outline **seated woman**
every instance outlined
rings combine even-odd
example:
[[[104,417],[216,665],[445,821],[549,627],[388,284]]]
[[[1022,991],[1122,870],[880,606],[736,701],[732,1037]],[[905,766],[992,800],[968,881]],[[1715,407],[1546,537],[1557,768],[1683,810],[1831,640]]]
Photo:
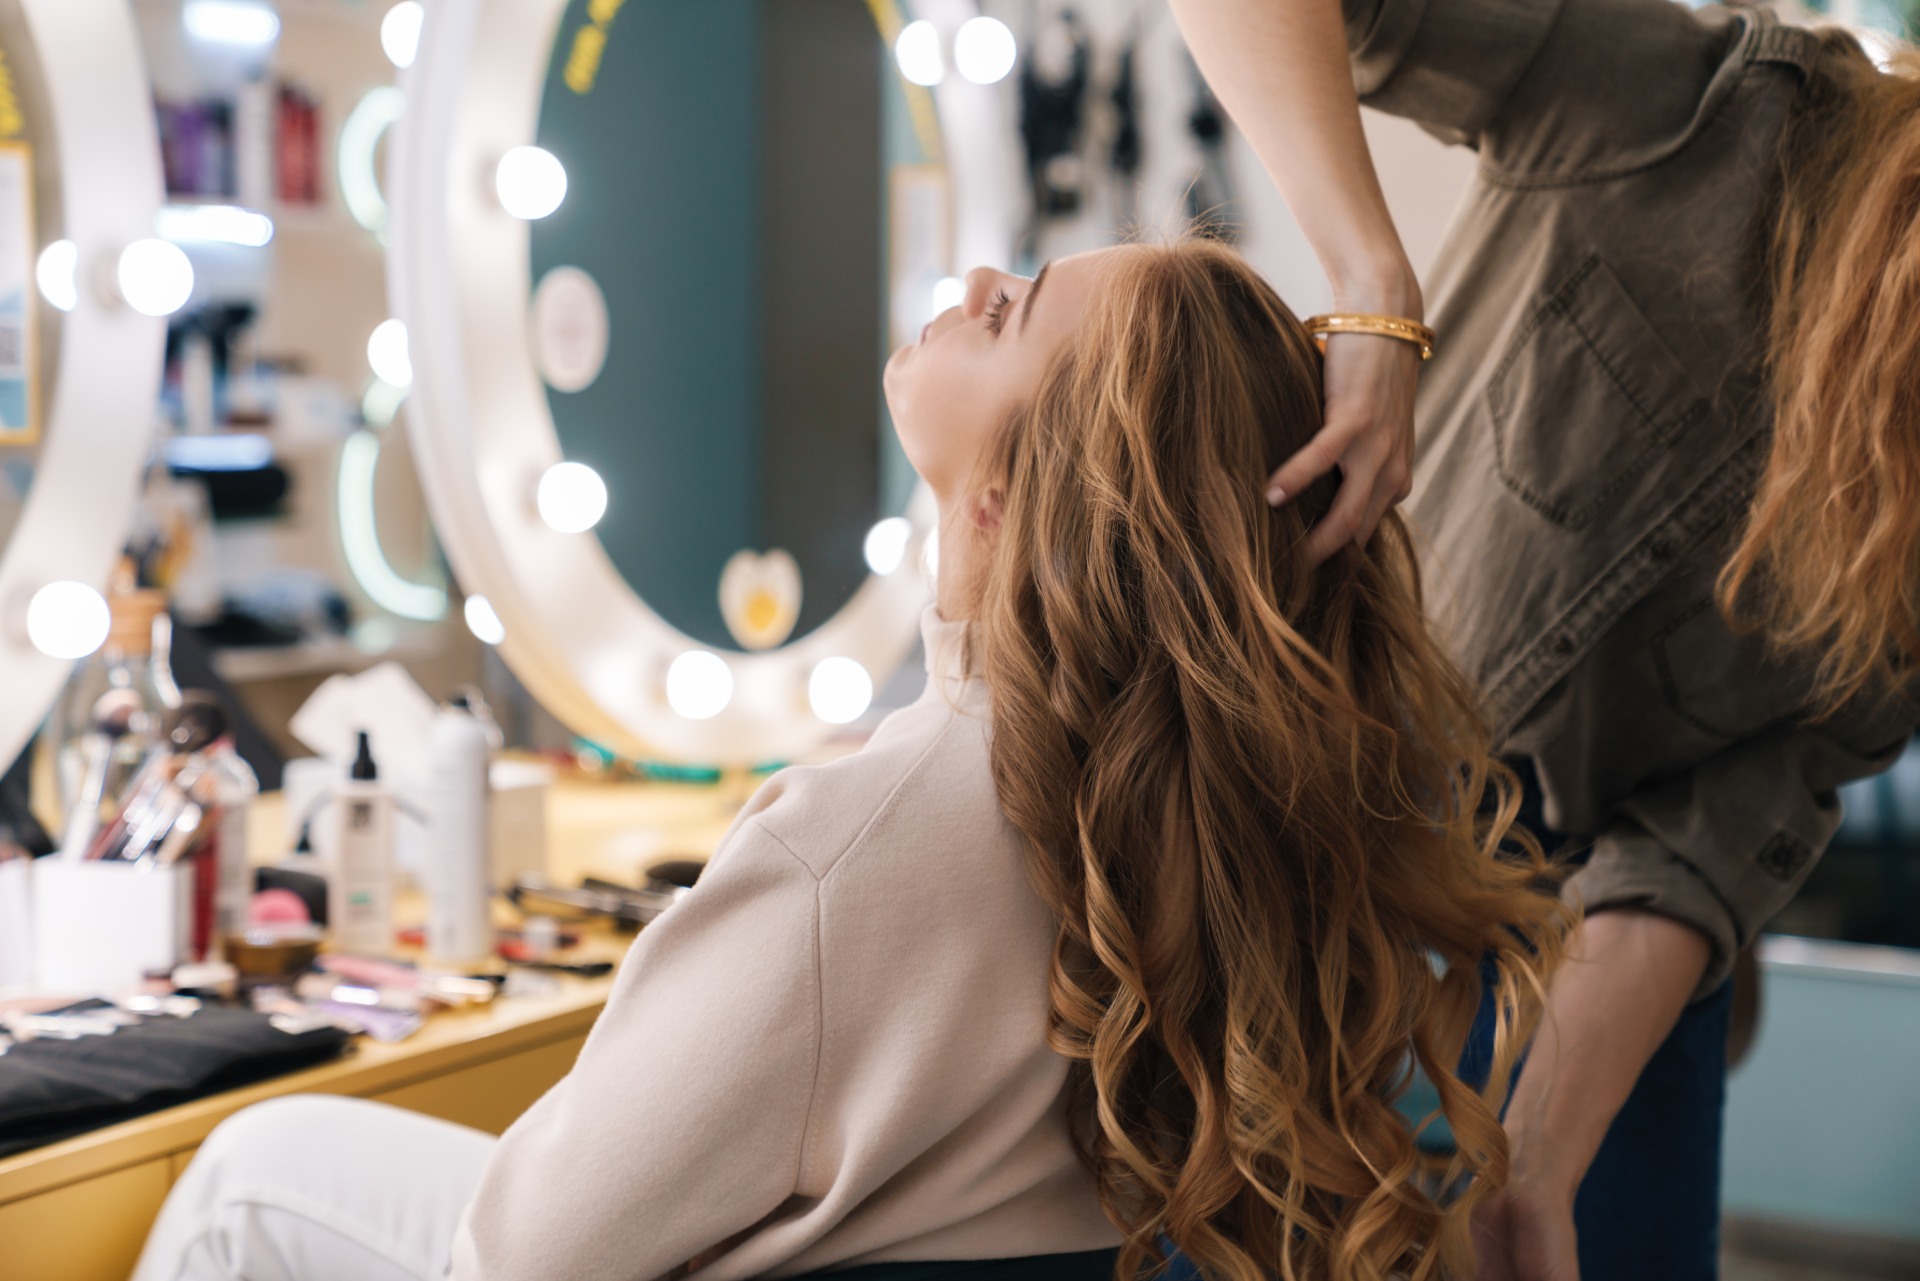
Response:
[[[1465,684],[1438,651],[1422,619],[1405,529],[1390,516],[1372,542],[1313,568],[1302,544],[1327,492],[1272,510],[1261,484],[1321,423],[1318,351],[1272,290],[1229,249],[1198,241],[1114,249],[1056,261],[1033,281],[979,269],[964,299],[889,361],[885,388],[907,454],[940,501],[942,561],[937,604],[924,619],[929,687],[851,758],[776,774],[747,806],[690,896],[641,934],[573,1071],[499,1139],[362,1101],[296,1098],[240,1113],[212,1135],[166,1204],[137,1280],[452,1277],[482,1279],[790,1276],[850,1268],[863,1276],[1134,1277],[1175,1245],[1212,1278],[1439,1276],[1466,1270],[1472,1205],[1504,1172],[1499,1097],[1567,924],[1536,848],[1496,850],[1514,808]],[[1459,1154],[1429,1169],[1392,1104],[1416,1060],[1437,1086]],[[1502,1029],[1491,1082],[1477,1092],[1454,1072],[1486,971],[1494,977]]]

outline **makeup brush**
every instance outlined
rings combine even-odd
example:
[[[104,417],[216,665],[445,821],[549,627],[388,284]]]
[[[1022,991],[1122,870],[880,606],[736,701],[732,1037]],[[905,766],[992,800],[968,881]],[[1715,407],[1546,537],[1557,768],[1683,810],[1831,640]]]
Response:
[[[60,857],[72,861],[82,860],[97,831],[107,778],[115,745],[132,731],[134,722],[142,710],[142,700],[136,691],[126,688],[114,688],[106,691],[95,700],[90,712],[90,731],[83,743],[84,771],[81,785],[63,834]]]

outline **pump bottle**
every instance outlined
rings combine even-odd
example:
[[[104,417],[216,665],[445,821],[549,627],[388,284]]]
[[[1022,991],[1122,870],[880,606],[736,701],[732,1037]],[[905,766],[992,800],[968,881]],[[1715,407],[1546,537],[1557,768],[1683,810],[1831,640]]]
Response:
[[[338,950],[381,955],[390,951],[394,943],[393,870],[394,856],[394,797],[379,779],[366,731],[360,731],[348,780],[337,791],[330,806],[335,826],[328,877],[330,927]]]

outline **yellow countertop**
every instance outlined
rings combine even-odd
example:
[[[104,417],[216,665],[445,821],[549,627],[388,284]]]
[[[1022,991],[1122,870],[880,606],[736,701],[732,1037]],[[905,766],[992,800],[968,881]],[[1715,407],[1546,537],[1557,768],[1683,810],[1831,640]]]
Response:
[[[376,1099],[498,1133],[568,1070],[613,985],[611,976],[595,979],[555,976],[545,991],[437,1014],[407,1040],[386,1046],[362,1037],[341,1059],[261,1083],[166,1109],[0,1160],[0,1275],[11,1281],[116,1281],[127,1275],[163,1198],[201,1141],[222,1119],[253,1102],[294,1093],[333,1093]],[[573,884],[586,874],[636,884],[648,865],[668,857],[705,858],[730,824],[742,791],[735,787],[664,783],[610,783],[561,777],[547,795],[547,872],[553,883]],[[273,862],[285,851],[284,809],[277,794],[260,797],[250,824],[250,848],[258,861]],[[617,959],[628,941],[609,932],[588,931],[585,944],[599,955]]]

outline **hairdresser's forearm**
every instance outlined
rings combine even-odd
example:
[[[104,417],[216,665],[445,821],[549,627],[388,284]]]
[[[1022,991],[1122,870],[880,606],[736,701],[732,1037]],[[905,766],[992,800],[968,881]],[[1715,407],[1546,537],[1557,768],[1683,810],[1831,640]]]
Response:
[[[1272,177],[1328,275],[1340,305],[1366,305],[1418,316],[1422,308],[1419,289],[1387,209],[1360,122],[1339,0],[1172,0],[1173,12],[1203,74]]]
[[[1695,928],[1643,910],[1602,911],[1587,919],[1551,986],[1548,1010],[1511,1101],[1506,1126],[1511,1140],[1514,1181],[1546,1196],[1570,1200],[1643,1069],[1674,1026],[1703,975],[1711,953],[1706,937]]]

